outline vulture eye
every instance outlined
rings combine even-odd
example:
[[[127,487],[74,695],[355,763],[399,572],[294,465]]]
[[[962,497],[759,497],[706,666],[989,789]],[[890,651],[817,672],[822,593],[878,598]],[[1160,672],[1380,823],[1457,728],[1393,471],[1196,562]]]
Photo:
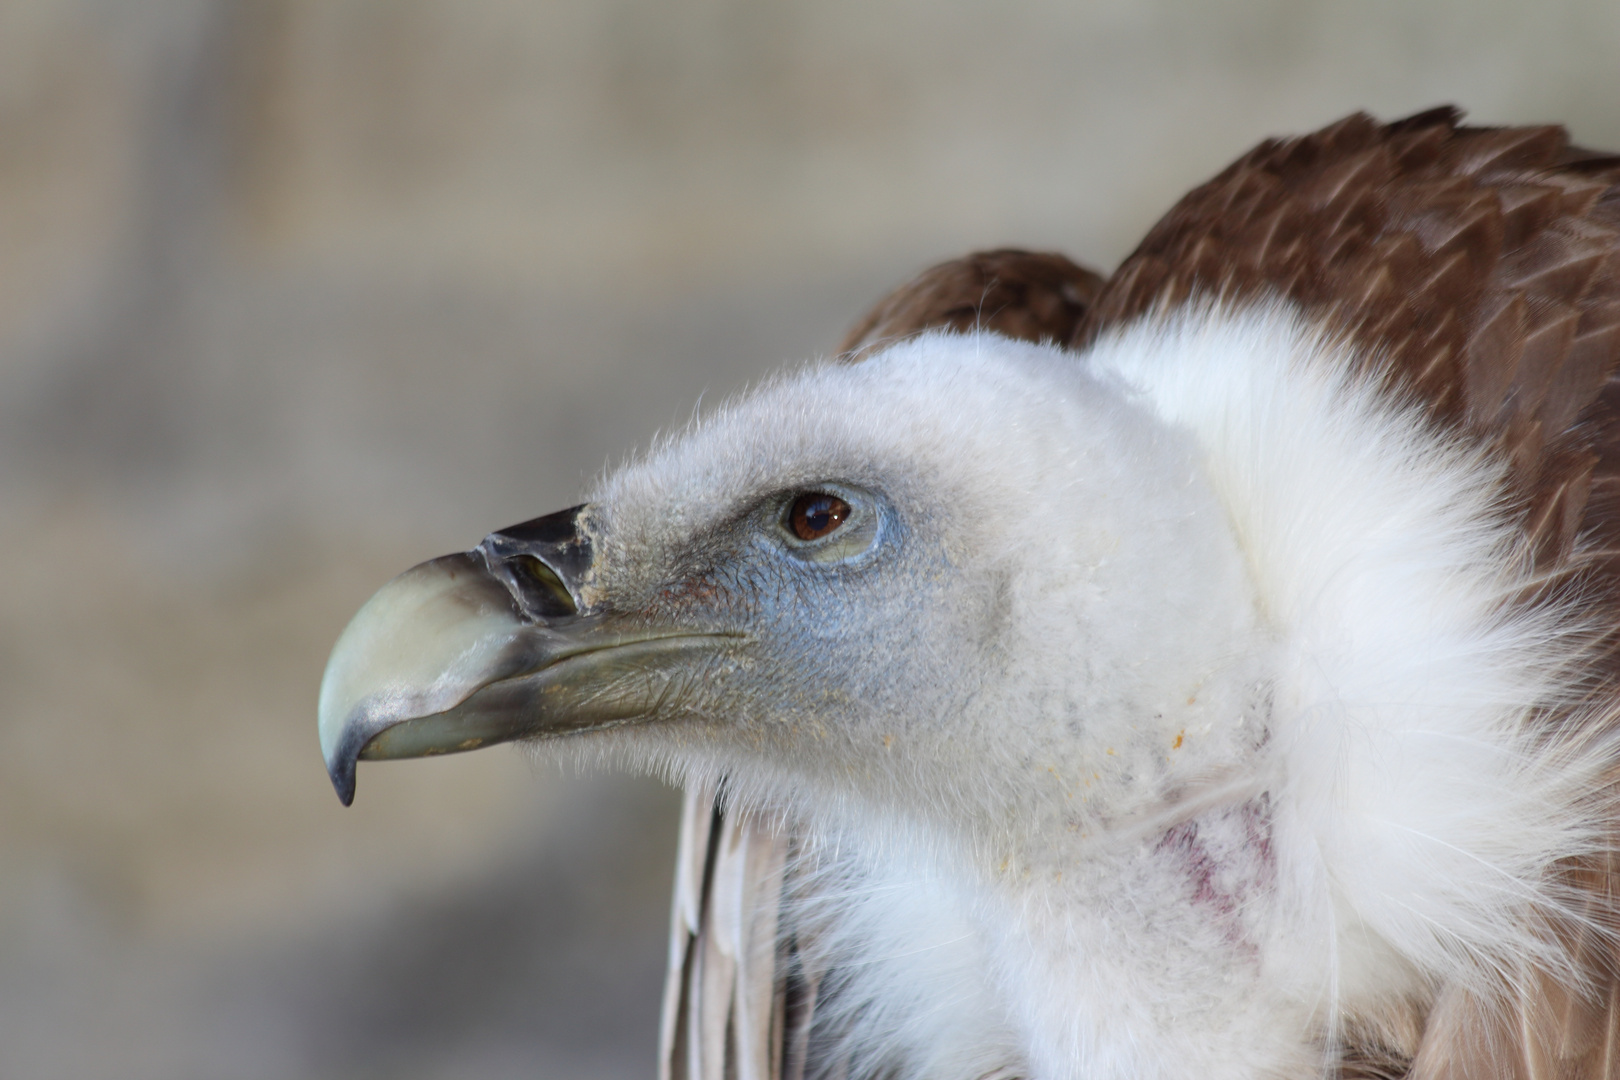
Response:
[[[787,526],[796,538],[805,542],[816,541],[832,533],[841,527],[851,514],[851,506],[838,496],[822,492],[799,495],[791,504],[787,518]]]
[[[886,516],[881,498],[853,486],[829,483],[825,488],[784,492],[774,504],[774,519],[769,522],[788,554],[798,559],[825,565],[844,564],[860,558],[875,550],[884,532],[882,524]]]

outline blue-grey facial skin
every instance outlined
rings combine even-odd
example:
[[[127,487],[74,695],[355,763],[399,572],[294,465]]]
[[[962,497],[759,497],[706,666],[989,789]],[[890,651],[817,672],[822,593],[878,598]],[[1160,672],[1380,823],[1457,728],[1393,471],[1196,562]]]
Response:
[[[883,491],[851,482],[828,480],[768,495],[673,544],[662,560],[652,551],[642,566],[662,562],[665,572],[642,586],[607,571],[603,584],[609,603],[626,617],[652,625],[710,627],[738,633],[691,672],[679,698],[669,697],[638,737],[655,739],[670,750],[697,745],[720,755],[811,767],[795,749],[813,741],[820,759],[842,760],[845,768],[867,769],[906,732],[896,727],[935,712],[925,704],[959,698],[926,659],[939,653],[928,640],[943,629],[938,610],[951,569],[943,548],[924,523],[909,521]],[[799,542],[786,527],[786,510],[797,496],[822,491],[845,499],[853,511],[844,524],[820,541]],[[607,506],[604,527],[611,529],[612,508]]]

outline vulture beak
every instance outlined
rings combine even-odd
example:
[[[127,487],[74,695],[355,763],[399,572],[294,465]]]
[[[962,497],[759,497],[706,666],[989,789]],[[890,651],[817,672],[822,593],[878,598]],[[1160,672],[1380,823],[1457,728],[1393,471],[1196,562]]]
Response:
[[[623,620],[584,603],[582,585],[592,563],[592,547],[579,506],[493,533],[472,551],[443,556],[418,565],[387,583],[360,609],[338,639],[324,672],[319,701],[319,729],[323,755],[335,789],[345,806],[353,802],[357,761],[419,757],[459,752],[517,739],[561,735],[646,718],[687,678],[692,649],[712,649],[724,634],[675,628],[626,627]]]

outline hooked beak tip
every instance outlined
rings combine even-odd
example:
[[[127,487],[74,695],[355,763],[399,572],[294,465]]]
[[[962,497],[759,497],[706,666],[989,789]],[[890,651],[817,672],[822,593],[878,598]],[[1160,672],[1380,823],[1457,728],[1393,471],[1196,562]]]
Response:
[[[355,806],[355,756],[345,755],[327,762],[326,771],[327,776],[332,777],[332,787],[337,793],[340,803],[346,806]]]
[[[335,764],[329,771],[329,775],[337,795],[343,806],[347,807],[352,805],[354,799],[356,780],[356,769],[353,760],[343,764]]]
[[[502,671],[496,662],[507,658],[509,643],[523,629],[506,586],[487,574],[481,555],[461,553],[428,561],[400,575],[377,592],[355,615],[336,642],[321,684],[317,713],[321,748],[329,776],[341,801],[348,806],[354,798],[357,762],[377,736],[402,722],[443,712]]]
[[[358,732],[351,728],[344,732],[344,736],[326,760],[328,774],[338,797],[345,807],[352,805],[355,795],[357,776],[357,763],[363,746],[359,745]]]

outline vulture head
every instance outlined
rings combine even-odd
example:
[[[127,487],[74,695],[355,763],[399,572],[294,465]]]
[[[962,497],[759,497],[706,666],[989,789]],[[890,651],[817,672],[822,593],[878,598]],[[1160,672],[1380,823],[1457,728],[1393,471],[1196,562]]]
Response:
[[[1148,809],[1168,791],[1237,766],[1254,744],[1260,625],[1239,547],[1189,436],[1158,421],[1119,380],[1087,370],[1066,353],[992,335],[931,334],[857,364],[833,363],[775,380],[608,478],[583,506],[490,535],[477,550],[413,569],[370,602],[335,651],[322,702],[322,740],[341,793],[351,794],[356,758],[453,751],[495,740],[565,737],[688,777],[725,773],[756,797],[806,810],[834,805],[1004,847],[1007,835],[1067,822],[1082,830]]]
[[[1558,129],[1470,130],[1444,110],[1383,127],[1359,116],[1301,140],[1265,144],[1179,205],[1107,285],[1096,284],[1059,332],[1036,296],[985,330],[932,310],[941,270],[876,310],[854,351],[766,383],[603,479],[582,505],[489,534],[476,548],[407,570],[363,606],[334,648],[320,695],[321,748],[341,798],[353,799],[357,761],[448,753],[514,740],[666,774],[692,787],[723,785],[727,813],[774,821],[837,873],[774,869],[774,891],[748,888],[766,919],[763,984],[741,977],[716,1026],[698,1022],[707,975],[674,982],[674,1075],[804,1076],[1265,1077],[1367,1069],[1435,1075],[1509,1055],[1585,1056],[1614,1025],[1609,861],[1614,765],[1611,522],[1599,501],[1610,419],[1599,391],[1620,360],[1620,164],[1570,149]],[[1466,186],[1513,229],[1439,228],[1435,192]],[[1567,269],[1576,240],[1592,248],[1582,282],[1540,271],[1527,251]],[[720,890],[714,855],[696,860],[698,889]],[[1460,287],[1434,266],[1473,267],[1483,280]],[[1593,198],[1553,205],[1578,182],[1556,170],[1577,170]],[[1551,360],[1548,325],[1569,329]]]

